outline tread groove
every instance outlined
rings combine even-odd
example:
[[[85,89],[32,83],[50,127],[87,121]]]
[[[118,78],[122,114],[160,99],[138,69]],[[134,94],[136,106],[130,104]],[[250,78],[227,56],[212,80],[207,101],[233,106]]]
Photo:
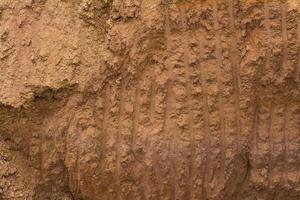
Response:
[[[223,91],[223,85],[221,79],[221,70],[222,60],[221,50],[219,44],[221,43],[220,38],[219,30],[218,13],[218,5],[216,0],[213,6],[214,25],[216,46],[215,47],[217,63],[217,71],[218,99],[218,109],[220,121],[220,131],[221,151],[221,165],[222,175],[223,173],[222,181],[224,181],[225,177],[224,178],[225,170],[225,149],[226,151],[225,144],[225,119],[224,114],[222,93]]]
[[[298,16],[297,31],[297,38],[298,42],[297,40],[298,50],[298,62],[296,66],[294,67],[296,67],[295,72],[295,78],[298,83],[300,83],[300,74],[299,76],[300,70],[300,20]],[[299,10],[298,11],[299,13]]]
[[[172,152],[173,154],[173,147],[175,137],[173,133],[170,136],[170,127],[169,127],[171,111],[171,89],[172,89],[170,80],[167,82],[166,101],[166,106],[164,116],[164,124],[163,129],[164,135],[165,135],[169,137],[168,158],[170,159],[171,167],[171,176],[173,177],[170,177],[171,185],[171,191],[170,197],[172,200],[175,199],[176,193],[176,189],[175,184],[176,186],[176,182],[173,178],[175,177],[174,170],[175,172],[173,162],[174,162]],[[171,155],[170,157],[170,153],[171,151]]]
[[[151,81],[151,85],[150,104],[150,111],[149,113],[150,123],[153,130],[155,126],[154,122],[155,118],[155,103],[156,103],[155,99],[156,89],[155,91],[156,86],[154,78],[153,77]],[[159,167],[158,162],[157,153],[155,150],[153,155],[154,165],[154,170],[156,178],[155,185],[156,183],[156,190],[159,191],[160,191],[162,185],[160,176],[159,171]],[[149,152],[150,144],[149,136],[147,133],[146,140],[146,153]],[[160,192],[157,192],[156,198],[159,200],[160,200]]]
[[[286,12],[287,7],[287,3],[285,2],[284,1],[281,5],[281,17],[282,33],[283,49],[283,60],[282,67],[284,68],[286,67],[286,63],[288,54],[288,43],[287,28],[287,24],[286,20],[287,10]]]
[[[164,135],[171,137],[169,140],[169,145],[174,144],[174,140],[176,136],[172,135],[169,135],[170,129],[169,125],[171,117],[171,108],[172,110],[171,101],[171,95],[173,83],[172,78],[172,70],[168,60],[166,61],[168,77],[166,90],[166,105],[164,117],[164,122],[163,129]],[[171,50],[169,39],[171,35],[170,18],[169,13],[169,9],[167,5],[165,5],[165,37],[167,49],[168,54]],[[174,159],[169,155],[168,157],[169,157],[171,165],[171,175],[170,179],[171,185],[170,198],[172,199],[176,199],[176,185],[177,185],[176,181],[177,181],[175,177],[176,175],[174,174],[176,170],[175,168],[176,166],[172,163],[174,163]],[[174,148],[171,146],[173,145],[169,146],[169,153],[170,155],[170,147]],[[172,151],[174,151],[173,148]]]
[[[137,139],[138,129],[139,122],[140,106],[140,82],[141,81],[137,80],[137,84],[135,93],[133,109],[134,113],[134,117],[132,127],[131,146],[131,151],[135,160],[139,163],[141,163],[144,167],[144,165],[143,161],[139,160],[136,155],[135,152],[136,147],[135,147]],[[145,169],[143,166],[144,171],[143,172],[144,175],[142,177],[141,192],[142,199],[146,199],[147,183],[145,182],[147,182],[146,178],[147,178]]]
[[[118,124],[118,128],[116,136],[116,147],[115,145],[116,151],[116,190],[117,200],[123,199],[121,197],[121,183],[120,179],[121,165],[121,154],[120,150],[121,144],[121,138],[122,124],[124,113],[125,100],[124,99],[126,87],[126,84],[124,75],[124,71],[122,70],[121,76],[120,94],[119,111]]]
[[[268,127],[269,143],[269,147],[270,151],[269,164],[268,180],[269,186],[271,185],[273,178],[273,164],[274,148],[274,143],[272,129],[273,112],[273,104],[271,104],[269,118],[268,123]]]
[[[259,141],[259,118],[260,108],[258,104],[255,106],[254,119],[253,123],[254,139],[254,157],[256,161],[259,150],[259,145],[258,147]]]
[[[152,125],[154,124],[155,114],[155,105],[156,101],[155,100],[156,86],[154,78],[152,78],[151,83],[151,87],[150,102],[150,110],[149,114],[150,118],[150,121]]]
[[[270,20],[269,6],[267,0],[265,0],[264,3],[264,10],[265,20],[264,18],[265,22],[265,29],[267,33],[267,39],[268,41],[266,42],[269,42],[270,38],[271,38],[270,33],[271,33]],[[269,68],[270,62],[270,48],[267,48],[266,59],[266,64]]]
[[[193,187],[194,167],[195,151],[194,134],[195,136],[193,118],[192,107],[191,86],[190,79],[189,58],[188,55],[188,35],[187,31],[188,31],[186,15],[185,16],[186,10],[185,6],[181,11],[181,19],[183,31],[183,35],[184,59],[185,72],[186,88],[186,92],[187,100],[186,104],[188,115],[188,125],[189,137],[191,148],[190,146],[191,155],[190,157],[188,166],[189,170],[187,187],[188,187],[187,195],[189,199],[193,196],[193,190],[192,185]]]
[[[135,145],[137,137],[138,128],[139,118],[140,96],[140,85],[139,80],[136,87],[136,88],[133,109],[134,111],[134,117],[133,122],[132,131],[131,146],[133,152],[135,148]]]
[[[284,184],[287,185],[288,183],[288,167],[289,149],[289,140],[287,131],[287,127],[288,119],[287,121],[288,116],[287,103],[284,108],[283,121],[283,143],[284,163]]]
[[[110,95],[110,87],[108,84],[105,88],[104,96],[104,100],[102,122],[102,131],[101,152],[103,155],[101,160],[102,166],[101,172],[101,176],[103,175],[104,167],[104,161],[106,152],[105,145],[106,147],[106,142],[105,144],[108,134],[108,120],[110,108],[110,103],[109,99]]]
[[[80,168],[80,160],[81,144],[81,131],[78,133],[80,134],[79,137],[79,142],[76,153],[76,159],[75,163],[76,169],[76,181],[75,196],[78,196],[80,193],[80,181],[81,177]]]
[[[40,139],[39,144],[39,155],[40,153],[39,158],[40,156],[39,160],[40,174],[40,181],[43,181],[44,180],[44,176],[43,163],[43,147],[42,149],[43,143],[43,135],[40,131],[39,135]]]
[[[240,75],[238,57],[238,50],[236,42],[233,39],[232,43],[231,52],[232,73],[233,78],[234,96],[235,101],[234,106],[235,114],[235,118],[236,128],[235,126],[237,137],[237,148],[238,152],[240,151],[241,131],[241,125],[240,96],[240,92],[239,88],[240,82]],[[235,37],[236,31],[234,15],[234,8],[233,1],[229,0],[229,4],[230,24],[231,31]]]
[[[110,88],[108,85],[105,90],[104,104],[103,109],[103,119],[102,124],[103,130],[103,134],[106,138],[107,134],[107,130],[108,126],[107,127],[109,113],[110,107],[109,96],[110,98]]]
[[[203,102],[204,104],[203,109],[204,119],[205,139],[205,149],[206,149],[204,157],[205,158],[204,161],[206,161],[204,165],[203,176],[202,195],[203,199],[207,199],[207,195],[208,183],[206,179],[207,179],[207,171],[210,167],[210,161],[208,158],[208,157],[210,153],[210,147],[211,135],[209,121],[209,116],[208,97],[207,88],[206,75],[204,71],[203,66],[200,66],[200,73],[201,85],[203,93]],[[202,54],[202,49],[200,54]],[[200,47],[203,48],[203,47],[204,46]]]

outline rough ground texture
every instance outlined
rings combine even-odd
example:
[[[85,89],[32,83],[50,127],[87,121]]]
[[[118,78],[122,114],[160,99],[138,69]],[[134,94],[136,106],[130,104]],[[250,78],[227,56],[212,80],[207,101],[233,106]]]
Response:
[[[144,0],[0,0],[0,200],[8,200],[72,200],[139,200],[189,199],[210,200],[299,200],[300,196],[300,6],[299,0],[184,0],[180,1]]]

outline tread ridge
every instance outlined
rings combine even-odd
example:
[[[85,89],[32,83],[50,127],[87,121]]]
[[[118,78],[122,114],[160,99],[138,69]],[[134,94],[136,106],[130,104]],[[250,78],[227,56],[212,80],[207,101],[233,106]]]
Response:
[[[297,40],[298,50],[298,62],[296,66],[294,67],[296,68],[295,71],[295,78],[298,83],[300,83],[300,74],[299,76],[300,70],[300,19],[299,19],[300,17],[298,17],[297,28],[297,38],[298,42]],[[298,13],[300,12],[298,8]]]
[[[121,154],[120,150],[121,146],[121,140],[122,122],[124,114],[125,99],[124,98],[126,90],[126,84],[124,75],[124,71],[122,70],[121,74],[120,91],[119,114],[118,119],[118,129],[116,135],[116,147],[115,145],[116,151],[116,190],[117,200],[123,199],[121,197],[121,183],[120,179],[121,165]]]
[[[156,88],[156,84],[154,78],[152,78],[151,80],[151,84],[150,88],[151,86],[150,102],[150,110],[149,115],[150,121],[152,125],[154,124],[155,114],[155,105],[156,101],[155,100]]]
[[[108,122],[109,118],[110,104],[110,99],[109,101],[110,93],[110,89],[111,89],[109,85],[108,84],[105,88],[104,97],[103,114],[102,121],[102,145],[101,149],[103,156],[101,162],[104,163],[105,156],[106,152],[105,145],[106,147],[106,141],[105,141],[107,137],[108,133]],[[102,177],[104,169],[102,163],[102,168],[100,173]]]
[[[221,43],[219,30],[218,13],[218,5],[216,0],[213,6],[214,27],[215,33],[215,39],[216,45],[215,47],[217,63],[217,75],[218,95],[218,110],[220,121],[220,131],[221,151],[221,163],[222,177],[222,181],[224,181],[225,177],[224,178],[225,170],[225,153],[226,149],[225,138],[225,131],[226,133],[225,126],[225,121],[223,105],[224,105],[222,96],[223,88],[223,84],[221,80],[221,73],[222,59],[221,50],[219,44]]]
[[[181,11],[181,20],[183,31],[183,40],[184,56],[185,76],[186,83],[185,87],[187,99],[186,105],[188,114],[188,125],[189,137],[191,148],[190,146],[191,155],[190,157],[188,166],[189,170],[187,187],[188,187],[188,198],[190,199],[193,195],[193,185],[194,169],[195,151],[194,134],[195,136],[194,129],[193,117],[192,108],[191,85],[190,78],[189,59],[188,54],[188,35],[187,31],[188,31],[187,23],[187,19],[185,14],[186,12],[186,8],[184,7]]]
[[[109,113],[110,107],[110,103],[109,99],[110,95],[110,86],[107,86],[105,90],[104,104],[103,109],[103,119],[102,121],[103,133],[105,137],[107,134],[107,128],[108,128],[107,126]]]
[[[239,90],[240,82],[240,72],[238,58],[238,50],[236,42],[233,39],[232,43],[231,52],[232,72],[233,80],[234,94],[235,104],[234,102],[235,118],[236,128],[235,126],[237,137],[237,148],[238,152],[240,151],[241,131],[241,120],[240,101],[240,88]],[[229,0],[229,5],[230,25],[231,31],[235,36],[236,34],[235,28],[234,9],[233,1]]]
[[[288,183],[288,168],[289,150],[289,139],[287,131],[287,126],[288,122],[287,117],[288,119],[288,113],[287,104],[285,104],[283,116],[284,120],[283,118],[283,143],[284,163],[284,184],[287,185]]]
[[[134,102],[133,108],[134,116],[132,127],[131,146],[133,152],[135,148],[136,139],[137,139],[138,126],[139,120],[140,98],[140,84],[138,79],[135,93]]]
[[[150,91],[151,89],[150,98],[150,103],[149,116],[151,128],[154,129],[155,125],[155,108],[156,100],[155,102],[156,89],[156,85],[154,77],[151,78],[151,82]],[[157,157],[155,150],[151,158],[154,160],[154,170],[156,178],[155,185],[157,191],[160,191],[161,186],[162,184],[160,180],[160,176],[158,172],[159,168],[157,161],[158,160]],[[151,142],[149,139],[149,134],[147,134],[146,137],[146,155],[149,151],[150,153],[150,146]],[[156,198],[159,200],[160,200],[160,196],[159,192],[158,192]],[[145,167],[147,168],[147,164]]]
[[[254,118],[253,124],[254,138],[254,156],[255,160],[257,159],[259,150],[259,144],[258,146],[259,142],[259,119],[260,107],[257,103],[255,107]]]
[[[268,127],[269,143],[270,154],[269,163],[268,181],[269,185],[271,185],[273,178],[273,164],[274,148],[274,143],[272,129],[272,127],[273,113],[274,115],[273,110],[273,104],[271,104],[269,114]]]
[[[138,129],[139,123],[140,105],[140,89],[141,91],[140,84],[140,80],[137,80],[137,85],[135,89],[136,90],[135,93],[133,109],[134,115],[132,127],[131,144],[131,151],[133,154],[133,158],[139,163],[143,164],[143,166],[144,166],[144,163],[136,157],[135,152],[135,147],[137,139]],[[146,188],[148,184],[147,183],[146,169],[143,167],[143,173],[141,186],[141,193],[142,199],[146,199],[147,188]]]
[[[210,167],[210,159],[209,161],[208,156],[210,153],[210,147],[211,135],[209,121],[209,116],[208,97],[207,88],[206,75],[204,71],[203,66],[200,66],[200,73],[201,85],[203,93],[203,99],[204,107],[203,105],[204,119],[205,139],[205,150],[206,148],[205,154],[204,156],[206,161],[204,165],[203,176],[202,195],[203,199],[207,199],[208,182],[207,181],[207,171]],[[203,53],[203,49],[201,49],[201,54]],[[203,46],[200,47],[203,48]]]
[[[80,182],[81,178],[80,167],[80,161],[81,145],[81,131],[80,129],[79,136],[79,143],[77,147],[76,156],[75,167],[76,165],[76,183],[75,192],[75,196],[78,196],[80,192]]]
[[[282,33],[283,49],[283,60],[282,67],[285,68],[287,63],[286,64],[288,53],[288,43],[287,28],[287,24],[286,20],[287,14],[287,3],[284,1],[285,2],[281,3],[281,19]]]
[[[174,152],[173,145],[170,145],[170,144],[174,144],[174,140],[176,136],[174,134],[170,135],[169,136],[170,129],[169,125],[171,118],[171,108],[172,110],[171,101],[171,96],[173,83],[172,70],[168,60],[166,61],[168,77],[166,90],[166,106],[164,116],[164,120],[163,131],[165,135],[171,137],[169,140],[169,149],[168,158],[170,159],[171,167],[171,176],[173,177],[170,177],[171,185],[170,198],[172,199],[176,199],[176,189],[177,181],[175,177],[176,167],[173,163],[174,163],[174,158],[171,156],[170,158],[170,151]],[[168,5],[164,5],[165,11],[165,37],[167,49],[168,54],[171,50],[169,39],[171,35],[170,18]]]
[[[40,175],[40,179],[42,182],[44,178],[43,173],[43,152],[42,148],[43,142],[43,136],[41,132],[39,134],[40,139],[39,144],[39,148],[38,146],[39,150],[39,161]]]

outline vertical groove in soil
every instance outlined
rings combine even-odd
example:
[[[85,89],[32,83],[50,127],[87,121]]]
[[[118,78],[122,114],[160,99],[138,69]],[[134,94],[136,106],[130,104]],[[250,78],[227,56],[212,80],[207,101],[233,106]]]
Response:
[[[224,181],[225,177],[224,178],[225,170],[225,144],[225,121],[223,103],[223,99],[222,95],[223,91],[223,84],[221,79],[222,73],[221,74],[222,58],[220,46],[221,41],[220,38],[218,16],[218,5],[216,0],[213,6],[214,27],[215,33],[215,47],[217,63],[217,70],[218,100],[218,110],[220,121],[220,132],[221,152],[221,164],[222,176],[222,181]]]
[[[268,181],[269,187],[272,183],[273,177],[273,161],[274,149],[274,145],[272,129],[273,110],[273,104],[271,104],[269,114],[268,127],[267,132],[268,130],[269,140],[269,156],[268,177]]]
[[[300,83],[300,74],[299,76],[300,70],[300,17],[298,17],[297,20],[297,38],[298,42],[297,40],[298,52],[298,61],[296,66],[294,67],[296,68],[295,71],[295,78],[298,83]],[[297,12],[299,16],[300,13],[300,10],[298,8]]]
[[[187,195],[189,199],[193,196],[193,190],[192,185],[193,187],[194,169],[195,150],[194,137],[194,126],[193,121],[192,104],[190,76],[188,48],[189,48],[188,39],[188,35],[187,31],[188,31],[186,14],[186,9],[184,6],[181,10],[181,20],[183,31],[183,42],[184,56],[184,60],[186,87],[186,95],[187,99],[186,106],[188,114],[188,128],[190,144],[190,153],[191,153],[188,163],[189,161],[188,168],[188,174],[187,191]]]
[[[288,183],[288,167],[289,149],[289,139],[287,131],[288,115],[288,110],[287,105],[286,103],[284,107],[283,120],[283,149],[284,153],[283,157],[284,165],[283,173],[284,179],[284,184],[287,185]]]
[[[239,91],[240,80],[239,63],[238,52],[237,43],[236,45],[235,37],[233,37],[231,51],[232,73],[233,77],[234,97],[235,101],[234,105],[235,115],[235,121],[236,125],[235,129],[237,136],[237,147],[238,153],[240,150],[240,140],[241,140],[240,136],[241,132],[241,128],[240,99],[240,89]],[[230,28],[233,35],[236,36],[236,32],[234,10],[234,5],[232,0],[229,0],[229,6],[230,24]]]
[[[286,68],[286,64],[288,52],[288,43],[287,28],[287,24],[286,20],[287,14],[287,4],[285,1],[281,3],[281,19],[282,33],[283,49],[283,55],[282,68],[284,69]]]
[[[204,164],[203,176],[202,193],[202,197],[203,199],[207,199],[208,182],[207,181],[207,172],[210,167],[210,161],[208,158],[208,157],[210,153],[210,147],[211,135],[209,121],[209,115],[208,98],[206,76],[204,68],[204,66],[200,66],[200,73],[201,85],[203,93],[203,101],[204,107],[203,105],[204,119],[205,141],[205,145],[204,160],[203,158]],[[203,53],[203,49],[202,48],[203,44],[199,44],[201,45],[201,54]]]
[[[140,160],[136,157],[135,153],[136,145],[138,130],[139,121],[140,107],[140,84],[141,84],[139,79],[138,78],[137,83],[135,90],[135,94],[133,108],[134,115],[132,127],[131,145],[131,149],[134,158],[137,163],[142,164]],[[141,188],[141,195],[143,199],[146,199],[147,194],[146,196],[147,191],[146,186],[147,186],[146,181],[147,183],[146,177],[147,179],[146,172],[145,170],[142,177],[142,182],[140,186]],[[145,169],[144,166],[143,169]]]
[[[151,79],[151,84],[150,103],[149,117],[150,119],[150,125],[153,131],[155,128],[155,108],[156,100],[155,102],[156,88],[155,79],[153,76]],[[162,185],[160,175],[159,173],[158,158],[156,150],[154,150],[153,153],[152,158],[154,162],[153,165],[155,176],[156,176],[155,181],[155,186],[157,191],[156,198],[159,200],[160,200],[160,192]],[[146,139],[146,154],[149,153],[150,149],[150,144],[152,144],[151,140],[150,142],[149,134],[147,134]]]
[[[75,196],[78,196],[80,192],[80,181],[81,177],[80,168],[80,161],[81,145],[81,131],[79,131],[79,137],[78,141],[79,140],[76,152],[76,159],[75,163],[76,169],[76,183],[75,192]]]
[[[39,134],[40,139],[39,137],[40,141],[39,142],[39,155],[40,153],[39,157],[39,161],[40,175],[40,181],[43,181],[44,180],[43,169],[43,151],[42,147],[43,143],[43,136],[41,132]]]
[[[253,124],[254,140],[254,156],[255,162],[258,156],[259,146],[258,147],[259,141],[259,117],[260,109],[260,105],[257,104],[255,107],[254,118]]]
[[[174,152],[173,151],[174,146],[173,146],[176,135],[175,137],[174,132],[171,136],[170,134],[171,130],[170,132],[171,115],[171,111],[172,107],[171,103],[172,101],[171,96],[173,84],[172,69],[167,57],[166,63],[168,80],[167,81],[166,101],[166,105],[164,117],[164,124],[163,129],[164,135],[168,137],[169,139],[169,151],[168,155],[169,161],[171,164],[171,176],[169,181],[171,185],[170,186],[170,198],[175,200],[176,196],[176,175],[174,174],[176,170],[175,168],[176,166],[172,163],[174,163],[174,159],[173,154],[170,158],[170,152]],[[170,18],[168,5],[164,5],[165,11],[165,38],[167,50],[167,54],[169,54],[171,50],[170,42],[169,39],[171,36]]]
[[[124,73],[124,72],[122,69],[121,76],[120,95],[119,109],[118,128],[116,135],[116,147],[115,145],[116,151],[116,190],[117,200],[123,199],[121,197],[121,183],[120,179],[121,165],[121,154],[120,150],[121,146],[121,138],[122,124],[124,113],[124,100],[126,85]]]

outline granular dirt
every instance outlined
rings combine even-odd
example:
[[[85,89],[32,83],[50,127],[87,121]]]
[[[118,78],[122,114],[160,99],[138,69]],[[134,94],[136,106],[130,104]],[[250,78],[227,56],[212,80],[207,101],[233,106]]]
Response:
[[[233,200],[300,200],[300,0],[168,0],[0,0],[0,199],[27,200],[69,200],[73,199],[112,200],[162,200],[166,199]]]

